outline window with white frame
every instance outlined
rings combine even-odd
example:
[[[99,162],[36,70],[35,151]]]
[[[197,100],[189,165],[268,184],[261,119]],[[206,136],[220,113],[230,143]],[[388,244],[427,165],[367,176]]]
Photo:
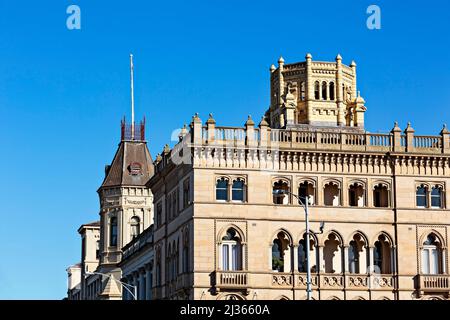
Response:
[[[216,182],[216,200],[219,201],[228,201],[228,188],[229,182],[227,178],[221,177]]]
[[[243,202],[244,201],[245,193],[245,183],[242,179],[238,178],[237,179],[233,181],[232,188],[232,200],[235,201],[239,201]]]
[[[115,217],[111,217],[110,220],[110,246],[117,246],[117,239],[118,233],[117,235],[118,230],[117,223],[117,218]]]
[[[431,198],[431,207],[434,208],[443,208],[442,193],[442,187],[438,185],[432,187],[430,196]]]
[[[226,235],[222,238],[221,249],[221,254],[222,270],[228,271],[242,270],[242,247],[241,240],[238,234],[234,228],[228,228]]]
[[[442,258],[442,254],[441,245],[439,239],[433,234],[429,234],[426,239],[422,247],[421,252],[422,274],[439,274],[443,273],[442,263],[443,259]]]
[[[140,233],[140,221],[139,217],[135,216],[131,218],[131,223],[130,221],[131,229],[131,233],[130,231],[131,239],[132,239],[136,238]]]
[[[423,185],[421,185],[417,187],[416,192],[416,206],[425,208],[428,207],[428,195],[427,197],[428,190],[427,186]]]

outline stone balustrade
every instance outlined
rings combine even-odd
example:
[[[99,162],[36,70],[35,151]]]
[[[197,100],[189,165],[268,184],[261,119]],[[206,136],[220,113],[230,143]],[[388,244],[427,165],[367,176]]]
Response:
[[[438,136],[416,136],[409,123],[403,134],[397,123],[390,133],[383,134],[352,130],[336,127],[336,129],[307,128],[301,129],[270,129],[264,120],[256,129],[250,117],[244,128],[230,127],[217,127],[213,121],[209,121],[205,127],[200,121],[192,121],[191,130],[192,142],[196,145],[226,146],[233,147],[241,146],[277,149],[294,149],[338,151],[373,152],[401,152],[434,154],[439,153],[450,154],[450,134],[445,127]]]

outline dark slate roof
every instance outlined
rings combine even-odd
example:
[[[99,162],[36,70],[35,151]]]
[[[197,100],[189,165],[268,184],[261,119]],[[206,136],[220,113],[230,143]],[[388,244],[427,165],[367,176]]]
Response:
[[[82,224],[78,229],[78,233],[80,233],[81,235],[81,233],[83,229],[83,228],[88,227],[100,227],[100,221],[93,221],[95,222],[85,223],[87,224]]]
[[[100,226],[100,221],[94,221],[96,222],[92,222],[85,224],[83,224],[82,227],[85,226]]]
[[[127,186],[144,186],[154,173],[153,161],[150,154],[146,143],[141,141],[122,141],[120,144],[109,169],[106,173],[105,178],[100,188],[126,185]],[[132,174],[130,165],[134,163],[138,163],[140,167],[140,172],[137,174]]]

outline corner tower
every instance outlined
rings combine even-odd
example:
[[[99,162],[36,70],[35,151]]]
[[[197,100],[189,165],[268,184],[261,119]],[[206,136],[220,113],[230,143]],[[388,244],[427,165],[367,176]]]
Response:
[[[356,64],[353,60],[349,66],[343,64],[341,55],[337,55],[334,62],[313,61],[311,54],[307,54],[304,62],[286,64],[282,56],[278,61],[278,67],[271,65],[270,90],[271,94],[269,110],[265,113],[271,128],[310,127],[339,127],[349,129],[364,130],[364,113],[367,109],[364,105],[365,101],[358,95],[356,77]]]
[[[121,272],[117,264],[121,261],[123,247],[152,224],[153,218],[153,197],[151,191],[145,185],[154,172],[153,162],[145,140],[145,120],[136,126],[126,123],[124,119],[121,124],[121,141],[111,164],[105,167],[105,177],[98,191],[100,202],[100,258],[98,272],[111,274],[116,279],[121,279]],[[104,290],[100,295],[104,299],[110,299],[109,293],[105,291],[111,286],[103,286]]]
[[[121,123],[121,140],[113,160],[111,164],[105,167],[105,177],[98,191],[100,202],[100,257],[98,273],[107,274],[117,280],[121,279],[121,269],[117,266],[122,257],[122,248],[146,229],[153,223],[153,196],[150,189],[145,186],[154,173],[153,162],[145,138],[145,119],[137,125],[134,120],[134,76],[133,55],[130,55],[131,95],[131,123],[126,123],[125,118]],[[117,299],[121,297],[121,287],[109,277],[109,281],[102,280],[102,289],[99,295],[100,299]]]

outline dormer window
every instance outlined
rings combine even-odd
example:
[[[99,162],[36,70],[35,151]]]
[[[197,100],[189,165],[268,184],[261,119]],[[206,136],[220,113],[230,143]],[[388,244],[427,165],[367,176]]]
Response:
[[[128,167],[130,175],[142,175],[142,165],[140,163],[136,162],[132,162]]]

